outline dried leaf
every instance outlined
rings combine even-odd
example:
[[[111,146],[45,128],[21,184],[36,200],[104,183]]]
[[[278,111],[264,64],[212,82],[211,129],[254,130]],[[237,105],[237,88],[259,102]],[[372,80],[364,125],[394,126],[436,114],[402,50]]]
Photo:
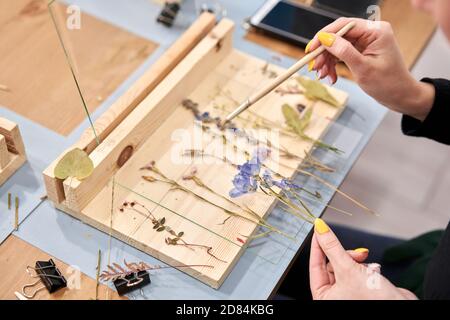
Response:
[[[119,264],[115,263],[113,263],[113,266],[118,270],[121,272],[124,272],[122,273],[126,272]]]
[[[161,232],[165,230],[165,228],[166,227],[162,226],[160,227],[155,231],[160,232]]]
[[[298,77],[297,80],[302,86],[305,90],[304,95],[309,99],[315,101],[320,100],[329,104],[336,107],[341,107],[340,103],[336,99],[321,82],[302,77]]]
[[[118,273],[118,272],[115,268],[110,265],[107,266],[107,267],[110,271],[114,273]]]
[[[62,159],[59,161],[54,170],[54,174],[56,178],[64,180],[69,177],[74,177],[80,180],[82,180],[90,176],[94,170],[94,166],[92,161],[86,152],[78,148],[76,148],[64,155]]]
[[[127,268],[133,272],[137,272],[140,271],[139,265],[133,262],[131,263],[127,263],[125,259],[124,262],[124,263]]]
[[[307,109],[307,110],[302,118],[300,118],[297,112],[290,105],[286,104],[285,103],[282,107],[282,112],[285,119],[285,121],[288,127],[298,134],[301,135],[308,126],[311,118],[313,109],[311,108]]]

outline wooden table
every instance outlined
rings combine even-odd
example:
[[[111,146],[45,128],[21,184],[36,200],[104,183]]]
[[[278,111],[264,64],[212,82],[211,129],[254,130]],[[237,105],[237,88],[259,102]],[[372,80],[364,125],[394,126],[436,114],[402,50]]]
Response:
[[[23,286],[32,283],[36,280],[31,278],[26,271],[26,267],[36,261],[48,261],[51,257],[47,254],[39,249],[12,235],[0,246],[0,276],[0,299],[17,299],[14,292],[21,292]],[[68,287],[60,290],[53,294],[49,294],[46,290],[39,291],[36,295],[34,299],[39,300],[84,300],[95,299],[96,295],[96,281],[82,273],[78,283],[76,278],[71,278],[74,274],[74,269],[70,269],[68,265],[54,258],[53,259],[56,265],[68,282],[73,284],[72,288]],[[117,293],[101,283],[98,292],[98,299],[124,299],[117,295]],[[31,287],[26,293],[34,292]],[[96,265],[96,261],[93,261],[93,265]],[[76,288],[77,284],[80,287]]]
[[[402,53],[408,68],[412,68],[434,32],[436,25],[431,17],[424,13],[415,10],[411,5],[410,0],[383,0],[381,6],[382,20],[387,21],[391,23],[397,38]],[[299,59],[305,55],[304,48],[287,43],[270,37],[260,33],[252,29],[247,33],[246,38],[248,40],[269,48],[284,55]],[[347,67],[342,64],[338,66],[338,74],[347,78],[352,78],[350,72]],[[295,0],[299,2],[309,4],[311,0]]]
[[[23,285],[29,281],[26,277],[25,268],[28,264],[33,263],[38,259],[49,259],[48,254],[38,249],[19,239],[14,236],[10,236],[8,240],[0,246],[0,266],[1,270],[10,270],[9,273],[4,275],[0,281],[5,281],[8,284],[0,287],[0,298],[16,298],[12,295],[16,290],[20,290]],[[252,298],[260,298],[259,292],[267,288],[266,282],[272,283],[272,278],[279,278],[279,268],[272,267],[270,275],[265,278],[259,274],[253,272],[252,274],[246,271],[250,268],[244,255],[243,266],[236,268],[241,268],[242,274],[232,273],[230,279],[231,284],[228,285],[228,290],[232,287],[236,286],[236,290],[213,291],[208,291],[202,292],[203,288],[196,290],[196,286],[189,287],[189,282],[185,283],[185,287],[175,292],[169,290],[170,288],[166,290],[162,286],[158,291],[158,297],[163,298],[168,296],[175,297],[184,297],[178,292],[189,290],[190,297],[210,298],[224,299],[232,297],[239,297],[244,296]],[[415,14],[411,16],[402,11],[402,6],[410,2],[407,0],[398,0],[391,14],[395,13],[396,20],[398,24],[403,26],[403,32],[397,34],[403,34],[403,36],[411,46],[416,48],[415,60],[425,45],[427,41],[422,39],[422,45],[419,47],[415,46],[414,43],[419,43],[421,38],[413,28],[409,32],[405,25],[420,26],[425,26],[420,22],[423,17],[417,17],[414,18]],[[379,122],[382,116],[382,112],[376,110],[376,106],[372,106],[370,100],[365,107],[364,98],[358,97],[356,92],[356,104],[361,107],[361,111],[366,118],[366,121],[363,127],[357,129],[364,133],[363,138],[365,144],[372,134]],[[291,51],[293,47],[279,41],[280,53],[284,47],[284,53],[288,55],[293,56]],[[93,289],[89,289],[79,295],[77,293],[76,298],[85,299],[89,299],[93,297]],[[343,175],[348,171],[352,164],[356,160],[358,152],[349,159],[348,164],[343,170]],[[265,45],[269,44],[270,48],[274,48],[271,43],[276,43],[266,37],[261,37]],[[343,177],[338,175],[332,183],[337,185],[342,181]],[[292,257],[288,256],[280,264],[286,265],[291,261]],[[84,271],[91,267],[91,263],[89,260],[87,263],[79,262],[84,264]],[[403,45],[402,50],[407,53],[414,51],[414,49],[409,49]],[[303,53],[303,49],[296,48],[297,58]],[[89,277],[89,287],[87,288],[92,288],[92,283],[95,284],[95,280]],[[62,294],[62,296],[55,296],[55,298],[69,298],[71,295]],[[427,40],[434,29],[434,24],[432,28],[424,27],[429,30]],[[58,254],[54,253],[62,259],[68,261],[68,259],[61,253]],[[246,12],[250,16],[252,9],[247,8]],[[237,42],[245,42],[241,39],[236,39]],[[394,1],[384,0],[388,3],[388,1],[393,5]],[[35,212],[39,214],[34,216],[41,218],[39,212]],[[258,277],[257,282],[251,276]],[[233,291],[238,291],[240,295],[236,295]],[[100,294],[100,299],[103,299],[104,294]],[[61,265],[61,261],[57,261],[56,264]],[[256,260],[255,255],[250,258]],[[275,287],[270,283],[271,289]],[[242,5],[249,7],[249,4]],[[47,247],[46,251],[51,252]],[[237,16],[236,11],[233,16]],[[387,11],[384,16],[388,16]],[[426,21],[431,21],[428,17]],[[252,37],[250,33],[247,37]],[[71,249],[76,250],[76,246]],[[102,238],[101,234],[97,237]],[[115,297],[111,294],[111,298]],[[92,264],[96,263],[94,260]],[[66,268],[60,267],[64,270]],[[267,281],[260,281],[262,279]],[[233,14],[232,10],[229,11]]]
[[[67,135],[86,118],[82,103],[48,10],[46,0],[0,0],[0,85],[4,86],[0,93],[0,104],[62,135]],[[94,111],[156,48],[156,44],[82,12],[81,17],[81,27],[78,31],[65,29],[63,21],[61,29],[77,72],[78,80],[90,112]],[[59,4],[55,12],[60,14]]]

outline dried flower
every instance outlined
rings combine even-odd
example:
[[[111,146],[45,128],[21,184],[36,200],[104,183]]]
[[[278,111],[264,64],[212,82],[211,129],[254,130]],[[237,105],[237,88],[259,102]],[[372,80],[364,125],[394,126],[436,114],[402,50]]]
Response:
[[[155,161],[151,161],[150,163],[145,166],[140,168],[140,170],[148,170],[152,171],[153,170],[156,163]]]
[[[182,177],[183,180],[192,180],[195,176],[197,174],[198,170],[196,167],[192,167],[190,172]]]
[[[239,173],[234,177],[233,182],[234,187],[229,193],[230,197],[235,198],[243,195],[249,193],[255,192],[258,188],[258,180],[261,169],[263,163],[270,155],[270,150],[263,148],[258,148],[253,155],[252,159],[243,164],[238,166]]]
[[[111,263],[113,264],[107,266],[108,270],[103,271],[99,277],[102,281],[114,281],[118,279],[122,279],[132,274],[138,274],[139,272],[146,271],[157,270],[171,268],[201,267],[214,268],[214,266],[210,265],[182,265],[168,266],[150,265],[144,262],[140,262],[138,263],[134,262],[128,263],[124,259],[124,267],[116,263]]]

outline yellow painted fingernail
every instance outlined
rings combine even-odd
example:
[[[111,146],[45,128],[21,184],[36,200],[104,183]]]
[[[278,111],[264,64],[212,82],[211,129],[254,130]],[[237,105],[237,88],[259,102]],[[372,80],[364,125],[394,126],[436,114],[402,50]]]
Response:
[[[336,38],[337,37],[333,34],[321,31],[321,32],[318,33],[318,38],[322,45],[326,46],[327,47],[331,47],[333,44]]]
[[[369,249],[365,248],[356,248],[358,249],[354,249],[353,251],[359,253],[368,253],[369,251]]]
[[[312,40],[306,45],[305,49],[305,53],[309,53],[310,48],[313,40]]]
[[[329,232],[330,230],[328,226],[325,222],[325,221],[319,218],[317,218],[314,223],[315,227],[315,229],[319,234],[323,234]]]
[[[308,65],[308,72],[311,72],[313,70],[315,63],[315,59],[311,61],[310,61]]]

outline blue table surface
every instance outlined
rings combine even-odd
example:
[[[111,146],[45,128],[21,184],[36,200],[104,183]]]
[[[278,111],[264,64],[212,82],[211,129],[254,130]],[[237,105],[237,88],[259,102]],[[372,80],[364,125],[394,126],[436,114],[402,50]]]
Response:
[[[162,264],[158,260],[114,238],[109,246],[109,236],[53,208],[50,202],[39,199],[45,194],[41,173],[48,164],[75,141],[89,124],[87,119],[67,137],[61,136],[10,111],[0,106],[0,115],[17,122],[22,132],[29,160],[0,190],[0,243],[13,231],[12,214],[6,210],[6,197],[8,192],[21,197],[21,226],[15,235],[95,279],[98,249],[102,252],[102,270],[106,266],[108,258],[112,261],[144,261],[151,264]],[[313,226],[283,214],[276,207],[268,220],[275,225],[281,216],[284,225],[288,224],[292,235],[296,234],[296,242],[271,237],[253,241],[218,291],[211,288],[175,269],[166,269],[152,273],[152,284],[144,289],[142,294],[134,294],[130,298],[145,299],[268,299]],[[155,20],[160,10],[159,6],[148,0],[75,0],[67,2],[79,5],[83,11],[158,43],[159,47],[92,115],[94,120],[136,80],[180,35],[195,18],[196,10],[194,1],[186,1],[175,26],[169,29],[157,24]],[[335,86],[351,94],[348,106],[339,119],[331,127],[324,140],[337,146],[345,151],[345,155],[338,156],[318,150],[315,154],[320,160],[337,168],[337,172],[325,177],[333,185],[340,185],[361,153],[386,113],[386,109],[369,97],[355,84],[346,80],[340,80]],[[220,0],[221,5],[226,9],[227,17],[235,21],[237,26],[234,37],[235,48],[270,62],[277,53],[247,41],[243,38],[246,30],[241,26],[244,20],[255,12],[265,0],[238,1]],[[333,192],[304,177],[297,177],[298,182],[305,183],[308,188],[320,190],[325,202],[330,202]],[[309,203],[315,215],[320,216],[324,209],[325,204]],[[292,59],[284,57],[276,63],[286,68],[293,63]]]

